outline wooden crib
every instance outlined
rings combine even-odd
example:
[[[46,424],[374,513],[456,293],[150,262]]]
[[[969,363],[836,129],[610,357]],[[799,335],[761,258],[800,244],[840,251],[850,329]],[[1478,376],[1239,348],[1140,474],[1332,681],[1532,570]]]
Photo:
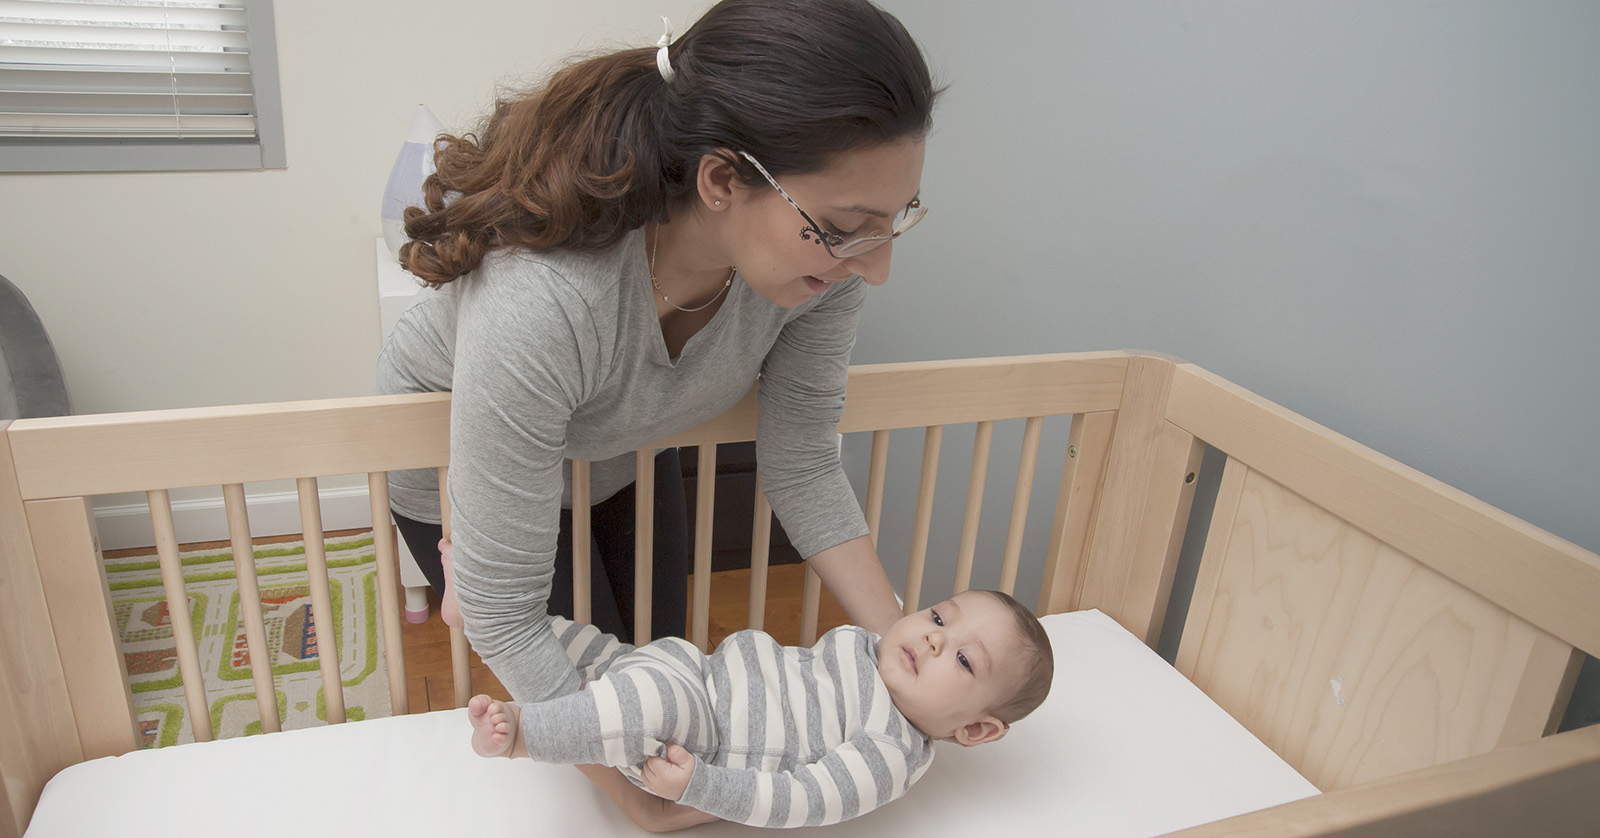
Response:
[[[905,592],[908,611],[931,600],[922,583],[929,562],[953,561],[958,591],[972,578],[982,504],[996,422],[1022,422],[1022,450],[1000,580],[1010,591],[1025,561],[1043,565],[1039,614],[1097,608],[1152,646],[1168,613],[1185,614],[1176,668],[1324,794],[1175,833],[1183,835],[1564,835],[1600,831],[1600,726],[1554,735],[1585,653],[1600,654],[1600,558],[1277,406],[1191,364],[1151,354],[1107,352],[854,367],[840,433],[872,436],[865,509],[875,535],[882,517],[891,430],[917,429],[924,441]],[[46,781],[65,766],[135,748],[132,700],[109,606],[89,498],[107,493],[148,492],[169,598],[183,596],[167,489],[222,485],[237,555],[250,555],[244,482],[296,478],[316,609],[328,607],[318,548],[318,476],[369,474],[392,704],[407,713],[393,531],[387,524],[387,470],[447,466],[448,393],[26,420],[0,427],[0,808],[0,837],[22,834]],[[976,424],[961,543],[929,544],[944,428]],[[713,473],[715,445],[753,439],[756,409],[753,396],[718,419],[652,446],[699,446],[701,474]],[[713,480],[698,482],[692,640],[706,643]],[[1208,527],[1191,600],[1168,610],[1181,545],[1188,526]],[[1197,474],[1207,445],[1227,454],[1210,522],[1190,523]],[[760,627],[765,599],[767,511],[759,499],[750,599],[751,624]],[[1022,535],[1029,508],[1054,508],[1045,554],[1024,556]],[[1037,464],[1046,418],[1071,416],[1065,459]],[[174,622],[189,701],[208,716],[182,620]],[[330,720],[340,721],[338,662],[322,657]],[[1061,479],[1054,500],[1030,497],[1037,469]],[[805,642],[816,633],[817,581],[808,573]],[[237,574],[242,596],[254,596],[255,574],[246,562]],[[464,641],[458,641],[457,696],[466,696]],[[262,724],[274,731],[278,708],[263,700]],[[639,486],[649,487],[653,457],[641,456]],[[574,464],[575,495],[585,496],[586,467]]]

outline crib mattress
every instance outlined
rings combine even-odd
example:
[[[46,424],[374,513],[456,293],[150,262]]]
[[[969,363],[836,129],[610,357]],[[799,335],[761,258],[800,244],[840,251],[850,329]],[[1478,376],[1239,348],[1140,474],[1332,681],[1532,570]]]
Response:
[[[26,834],[30,838],[173,836],[509,835],[516,836],[643,835],[572,767],[479,758],[470,751],[465,710],[453,710],[132,753],[69,766],[47,784]],[[1057,660],[1051,698],[1000,742],[969,749],[938,742],[935,763],[903,799],[864,816],[824,830],[833,838],[942,834],[1152,836],[1309,796],[1317,790],[1136,638],[1097,610],[1045,617]],[[754,832],[754,828],[716,822],[688,833],[721,837]]]

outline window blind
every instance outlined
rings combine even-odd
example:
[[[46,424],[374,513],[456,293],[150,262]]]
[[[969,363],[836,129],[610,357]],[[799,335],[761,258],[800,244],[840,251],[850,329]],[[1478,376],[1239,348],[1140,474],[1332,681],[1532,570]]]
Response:
[[[259,56],[251,47],[264,39],[250,28],[262,24],[261,14],[252,15],[250,5],[267,6],[262,0],[199,2],[191,0],[0,0],[0,154],[8,146],[121,146],[138,143],[172,146],[260,143],[263,138]],[[277,120],[276,73],[272,66],[270,119]],[[270,30],[270,10],[264,20]]]

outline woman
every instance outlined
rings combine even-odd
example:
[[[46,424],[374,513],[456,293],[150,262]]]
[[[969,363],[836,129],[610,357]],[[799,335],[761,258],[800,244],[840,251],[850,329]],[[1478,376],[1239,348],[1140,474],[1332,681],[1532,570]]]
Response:
[[[498,104],[479,136],[443,137],[423,208],[408,209],[403,263],[442,292],[410,310],[392,334],[379,364],[377,390],[384,393],[452,390],[450,489],[454,591],[469,640],[517,700],[541,700],[578,689],[576,671],[549,631],[549,611],[569,607],[567,515],[571,503],[562,458],[591,460],[596,522],[596,532],[620,537],[597,560],[596,623],[631,637],[631,503],[635,448],[723,413],[761,380],[757,460],[762,487],[789,536],[858,625],[882,633],[900,613],[836,454],[834,429],[842,408],[847,364],[865,288],[888,279],[893,238],[921,218],[920,177],[935,91],[919,49],[897,20],[864,0],[723,0],[674,42],[587,59],[559,71],[540,89]],[[656,517],[673,530],[657,534],[656,592],[669,597],[652,636],[683,633],[686,565],[680,483]],[[395,518],[420,562],[437,566],[437,482],[431,471],[392,475]],[[675,454],[665,454],[656,471],[677,478]],[[606,626],[602,611],[625,623]]]

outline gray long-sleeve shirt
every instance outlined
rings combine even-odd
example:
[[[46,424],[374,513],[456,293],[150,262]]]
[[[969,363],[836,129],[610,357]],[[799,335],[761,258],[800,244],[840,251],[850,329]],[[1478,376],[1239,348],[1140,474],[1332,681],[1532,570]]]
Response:
[[[470,642],[517,700],[538,700],[573,691],[579,684],[571,664],[550,634],[547,607],[561,506],[572,504],[563,458],[592,461],[592,502],[603,500],[633,481],[635,449],[715,417],[739,401],[760,377],[757,455],[761,487],[799,552],[805,557],[869,532],[838,459],[834,433],[843,405],[847,366],[866,285],[855,277],[792,309],[781,308],[736,279],[712,320],[687,342],[674,362],[661,335],[640,229],[604,253],[497,251],[472,273],[444,286],[407,311],[390,336],[379,361],[375,389],[379,394],[452,390],[450,486],[455,587]],[[391,501],[396,510],[419,521],[439,521],[436,477],[431,471],[391,473]]]
[[[783,647],[762,631],[742,631],[729,636],[709,657],[682,639],[668,638],[634,649],[591,627],[556,619],[557,633],[569,657],[595,679],[580,693],[522,705],[521,725],[528,756],[542,761],[615,766],[641,786],[640,768],[645,757],[660,754],[667,743],[679,744],[696,757],[694,773],[679,802],[732,821],[763,827],[816,826],[853,818],[900,797],[923,775],[934,757],[931,741],[899,712],[876,668],[878,636],[852,625],[833,629],[811,648]]]

